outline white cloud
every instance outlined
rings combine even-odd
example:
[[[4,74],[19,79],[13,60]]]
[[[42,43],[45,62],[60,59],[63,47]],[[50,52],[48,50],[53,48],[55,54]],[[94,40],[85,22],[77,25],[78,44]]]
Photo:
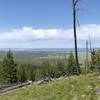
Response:
[[[85,25],[81,26],[78,30],[78,36],[81,40],[81,37],[83,39],[88,38],[89,34],[92,38],[100,38],[100,25],[90,24],[92,25]]]
[[[13,30],[10,32],[8,32],[0,33],[0,47],[5,47],[5,46],[9,47],[10,44],[12,48],[12,46],[15,44],[17,45],[17,48],[19,44],[24,46],[26,44],[27,44],[26,47],[27,46],[31,44],[36,40],[39,40],[37,39],[41,40],[41,44],[42,42],[42,41],[47,39],[52,40],[67,40],[72,39],[73,41],[73,30],[71,29],[64,30],[60,29],[35,29],[31,27],[24,27],[20,29]],[[82,25],[81,27],[77,28],[77,33],[79,41],[80,40],[84,40],[88,39],[90,33],[92,39],[96,41],[97,38],[100,38],[100,25],[92,24],[88,24],[90,25]]]

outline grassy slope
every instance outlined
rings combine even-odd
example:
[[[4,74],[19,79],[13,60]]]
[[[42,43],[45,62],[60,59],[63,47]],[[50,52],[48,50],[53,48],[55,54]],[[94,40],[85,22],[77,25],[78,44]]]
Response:
[[[100,99],[99,95],[96,95],[96,89],[97,91],[100,87],[100,83],[99,85],[100,80],[100,76],[90,75],[84,75],[77,77],[78,76],[74,76],[68,79],[64,79],[58,80],[54,82],[51,82],[47,84],[39,86],[38,85],[34,85],[31,87],[20,89],[15,92],[11,93],[13,92],[6,94],[1,94],[0,96],[0,100],[100,100],[99,97]]]

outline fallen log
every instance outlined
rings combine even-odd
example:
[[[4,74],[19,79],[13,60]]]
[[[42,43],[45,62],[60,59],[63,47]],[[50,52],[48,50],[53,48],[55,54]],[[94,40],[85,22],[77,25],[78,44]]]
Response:
[[[30,82],[29,80],[28,82],[16,85],[11,87],[3,88],[0,90],[0,93],[8,92],[14,90],[18,89],[19,88],[25,87],[32,84],[31,80]]]

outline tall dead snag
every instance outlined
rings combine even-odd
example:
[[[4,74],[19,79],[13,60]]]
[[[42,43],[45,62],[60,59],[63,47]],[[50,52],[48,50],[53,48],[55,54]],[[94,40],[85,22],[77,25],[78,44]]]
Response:
[[[76,26],[76,19],[77,7],[79,0],[72,0],[73,8],[73,25],[74,39],[75,51],[75,55],[76,65],[77,75],[79,75],[81,73],[79,63],[78,57],[77,44],[77,39]]]
[[[89,68],[89,64],[88,53],[88,40],[86,40],[86,66],[85,64],[86,69],[86,73],[88,73]]]
[[[89,34],[89,41],[90,49],[90,53],[92,53],[92,49],[91,38]]]

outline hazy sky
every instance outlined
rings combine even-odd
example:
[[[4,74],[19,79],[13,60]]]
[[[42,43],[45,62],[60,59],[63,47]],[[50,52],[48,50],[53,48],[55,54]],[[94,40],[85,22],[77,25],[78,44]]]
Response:
[[[58,48],[63,47],[61,48],[68,47],[73,47],[73,40],[72,21],[72,0],[0,0],[0,48]],[[93,45],[94,46],[99,47],[100,41],[100,15],[99,11],[100,7],[100,0],[80,0],[79,7],[80,9],[78,13],[78,17],[80,24],[80,26],[78,26],[78,47],[84,47],[86,39],[88,39],[90,33]]]

